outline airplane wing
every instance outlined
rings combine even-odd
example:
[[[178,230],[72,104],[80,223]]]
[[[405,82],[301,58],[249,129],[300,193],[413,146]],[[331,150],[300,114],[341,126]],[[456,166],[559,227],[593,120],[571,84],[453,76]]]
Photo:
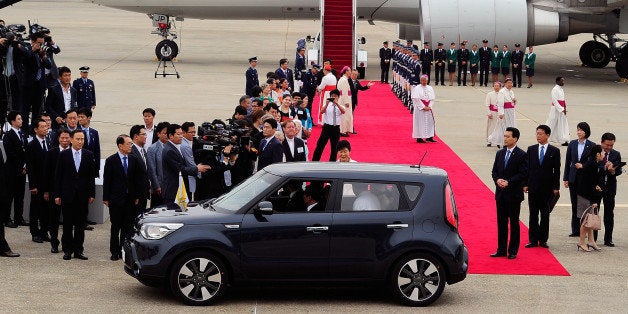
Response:
[[[0,9],[1,9],[14,4],[21,1],[22,0],[0,0]]]

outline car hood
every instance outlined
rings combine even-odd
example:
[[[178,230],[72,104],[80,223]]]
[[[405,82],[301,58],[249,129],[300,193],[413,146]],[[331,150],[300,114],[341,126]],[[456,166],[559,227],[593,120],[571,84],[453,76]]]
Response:
[[[214,211],[211,207],[205,209],[203,206],[195,204],[186,208],[188,209],[177,211],[163,206],[152,208],[141,217],[139,222],[140,224],[157,222],[166,223],[202,224],[218,223],[223,224],[240,223],[242,219],[242,215],[229,213],[222,213]]]

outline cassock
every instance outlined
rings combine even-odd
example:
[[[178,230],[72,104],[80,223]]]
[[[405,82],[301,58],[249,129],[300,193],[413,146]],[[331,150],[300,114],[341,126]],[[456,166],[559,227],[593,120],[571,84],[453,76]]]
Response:
[[[330,97],[330,91],[336,89],[337,82],[336,78],[331,71],[326,75],[322,77],[320,85],[317,88],[318,91],[322,93],[318,106],[318,124],[323,124],[322,117],[321,109],[326,99]]]
[[[414,107],[413,116],[413,129],[412,138],[421,138],[421,139],[433,137],[435,133],[435,123],[432,110],[423,110],[424,108],[429,107],[433,109],[435,94],[433,88],[428,85],[416,85],[412,91],[412,102]]]
[[[569,128],[566,113],[566,105],[564,91],[562,86],[556,85],[552,90],[551,94],[552,100],[552,106],[551,106],[548,119],[546,123],[550,128],[551,132],[549,140],[552,142],[561,143],[569,142],[570,139],[569,134]]]
[[[500,91],[497,97],[497,101],[498,107],[500,106],[504,108],[504,119],[505,127],[516,127],[516,121],[515,108],[516,102],[513,89],[510,90],[504,87]]]
[[[505,130],[504,118],[500,119],[499,116],[504,114],[504,110],[503,106],[498,105],[498,93],[493,90],[487,94],[485,103],[487,108],[487,116],[491,115],[492,118],[487,118],[487,143],[493,145],[503,145],[503,138]]]
[[[341,116],[340,133],[348,133],[353,131],[353,116],[351,102],[352,102],[351,95],[351,87],[346,76],[343,75],[338,81],[337,88],[340,92],[339,104],[345,107],[345,113]]]

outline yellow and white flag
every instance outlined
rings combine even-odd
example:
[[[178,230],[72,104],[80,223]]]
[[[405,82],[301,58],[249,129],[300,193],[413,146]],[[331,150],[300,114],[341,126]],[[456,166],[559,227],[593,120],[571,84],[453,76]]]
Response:
[[[179,184],[176,196],[176,202],[182,210],[187,210],[187,205],[189,201],[184,183],[183,178],[179,172]]]

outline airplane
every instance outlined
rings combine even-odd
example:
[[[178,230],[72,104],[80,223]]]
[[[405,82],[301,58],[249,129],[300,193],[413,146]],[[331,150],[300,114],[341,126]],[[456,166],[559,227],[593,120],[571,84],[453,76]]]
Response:
[[[357,20],[365,20],[372,24],[376,21],[398,23],[398,38],[405,40],[420,40],[424,42],[480,42],[485,38],[491,43],[512,45],[518,43],[533,46],[566,41],[569,35],[584,33],[593,33],[593,38],[580,46],[579,55],[582,64],[594,68],[605,68],[611,61],[615,61],[616,72],[622,80],[628,80],[628,46],[626,40],[619,38],[618,34],[628,34],[628,0],[391,0],[356,0]],[[320,19],[321,0],[262,0],[254,1],[224,0],[87,0],[93,3],[113,8],[147,14],[156,28],[153,32],[164,39],[156,45],[155,53],[158,59],[171,60],[179,53],[174,29],[176,21],[182,21],[186,18],[230,20],[287,20]],[[0,8],[16,3],[22,0],[0,0]]]

